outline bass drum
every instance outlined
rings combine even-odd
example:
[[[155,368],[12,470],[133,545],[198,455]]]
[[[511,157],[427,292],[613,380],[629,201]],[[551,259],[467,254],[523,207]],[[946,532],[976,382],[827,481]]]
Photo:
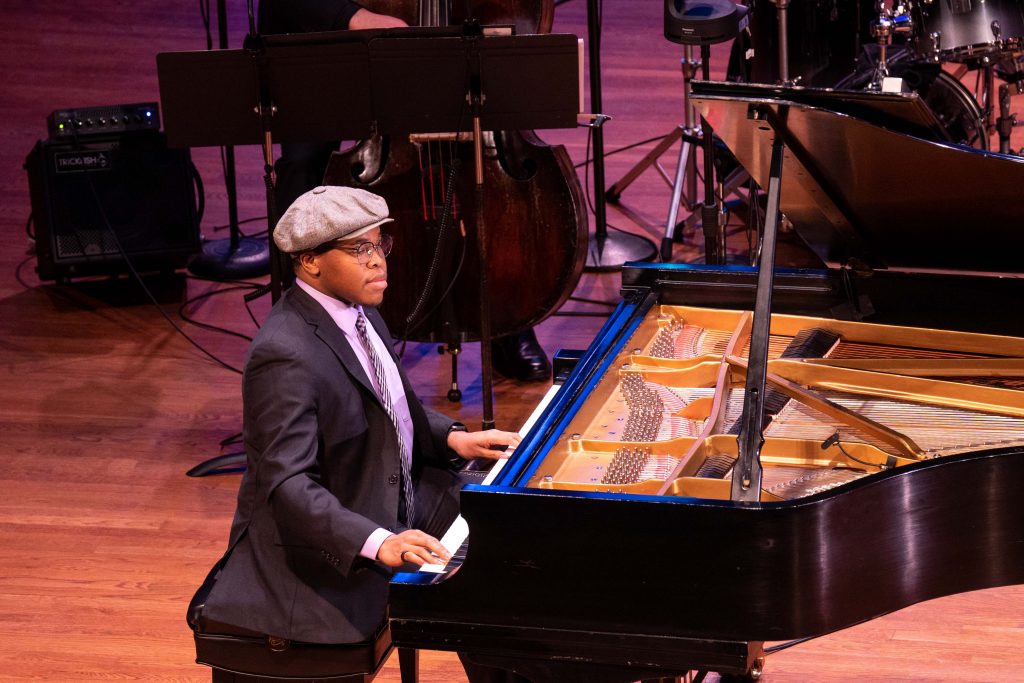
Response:
[[[931,63],[897,63],[889,64],[889,75],[902,78],[912,91],[917,93],[934,113],[949,135],[952,141],[984,150],[989,149],[984,116],[980,107],[973,95],[965,86],[937,64]],[[836,89],[859,90],[866,88],[871,79],[872,71],[860,71],[836,83]]]

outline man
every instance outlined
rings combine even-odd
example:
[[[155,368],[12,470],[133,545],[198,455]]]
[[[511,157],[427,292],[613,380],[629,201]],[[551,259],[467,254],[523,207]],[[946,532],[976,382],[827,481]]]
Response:
[[[251,346],[243,375],[243,427],[247,459],[228,547],[202,611],[208,619],[291,640],[314,643],[349,643],[371,639],[385,621],[389,580],[396,567],[448,561],[450,555],[435,538],[457,515],[458,478],[454,469],[466,459],[502,457],[492,446],[516,446],[519,435],[496,430],[468,433],[463,426],[421,405],[391,349],[392,341],[377,310],[388,284],[387,256],[392,241],[380,228],[391,220],[384,199],[363,190],[343,187],[318,187],[300,197],[281,218],[273,236],[278,247],[292,258],[297,281],[273,307]]]
[[[264,34],[300,33],[322,31],[398,28],[407,26],[406,22],[399,18],[371,11],[350,0],[262,0],[259,4],[259,31]],[[283,211],[301,194],[322,183],[332,153],[338,149],[340,142],[287,143],[281,145],[281,155],[275,163],[275,199],[278,210]],[[497,338],[492,341],[492,365],[497,372],[507,377],[524,381],[544,381],[550,379],[551,373],[550,363],[533,330],[528,329],[520,333]]]

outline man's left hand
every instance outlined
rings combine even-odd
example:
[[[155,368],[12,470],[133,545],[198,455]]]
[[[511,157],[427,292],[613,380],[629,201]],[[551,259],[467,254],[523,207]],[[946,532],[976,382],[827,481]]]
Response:
[[[484,458],[493,460],[507,458],[510,450],[514,448],[522,439],[517,433],[492,429],[477,432],[453,431],[448,435],[447,446],[464,459]]]

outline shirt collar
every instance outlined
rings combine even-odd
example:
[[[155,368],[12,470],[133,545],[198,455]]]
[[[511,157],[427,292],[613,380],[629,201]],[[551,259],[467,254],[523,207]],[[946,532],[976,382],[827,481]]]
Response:
[[[300,279],[296,278],[294,283],[321,305],[342,331],[350,338],[355,338],[356,334],[355,322],[362,309],[357,305],[352,305],[319,291],[311,285]]]

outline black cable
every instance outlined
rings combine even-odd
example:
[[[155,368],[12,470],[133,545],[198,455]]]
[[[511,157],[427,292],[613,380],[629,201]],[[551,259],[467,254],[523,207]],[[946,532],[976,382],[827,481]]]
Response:
[[[665,136],[655,136],[643,140],[620,147],[604,153],[605,158],[655,141],[664,139]],[[591,159],[585,159],[584,161],[574,165],[574,168],[578,168],[592,163]]]
[[[260,221],[266,222],[267,216],[262,216],[254,217],[238,221],[238,226],[250,223]],[[211,230],[215,232],[219,232],[231,227],[230,224],[212,225]],[[253,237],[258,236],[266,232],[267,228],[263,228],[260,232],[251,235],[240,233],[240,237]]]
[[[101,199],[96,189],[90,170],[86,170],[84,174],[96,207],[104,226],[111,236],[117,249],[129,271],[153,305],[170,325],[185,339],[193,346],[212,360],[226,369],[241,375],[241,370],[220,359],[189,336],[163,309],[134,266],[109,220]],[[76,146],[80,147],[81,143],[73,127],[72,129],[73,141]]]
[[[250,300],[246,298],[243,298],[243,303],[246,310],[257,329],[260,329],[261,326],[258,320],[252,311],[250,304]]]
[[[597,305],[606,306],[612,308],[616,307],[618,304],[618,302],[612,302],[592,299],[581,297],[574,296],[570,296],[568,300]]]
[[[870,468],[886,468],[879,465],[862,460],[852,455],[844,448],[840,438],[840,434],[837,429],[834,433],[822,442],[821,447],[824,451],[826,449],[831,445],[836,445],[843,454],[849,459]]]
[[[248,335],[233,330],[197,320],[193,318],[186,313],[186,309],[196,302],[214,296],[242,289],[250,290],[256,288],[252,286],[241,284],[208,291],[188,299],[179,306],[179,317],[184,321],[201,328],[231,336],[234,336],[252,342],[252,337]]]
[[[32,260],[35,256],[33,253],[17,264],[14,273],[15,279],[21,286],[27,290],[32,289],[32,286],[23,280],[21,276],[21,270],[25,264]]]
[[[460,255],[454,272],[446,289],[429,310],[419,315],[419,319],[414,325],[407,327],[403,340],[402,353],[399,354],[400,359],[403,356],[405,347],[404,342],[408,340],[408,336],[425,322],[430,315],[443,303],[453,288],[465,262],[466,250],[466,241],[464,238],[461,243]]]
[[[205,213],[205,191],[200,174],[197,167],[190,159],[189,164],[189,170],[196,193],[196,214],[197,225],[201,225],[202,220]]]
[[[572,317],[601,317],[608,318],[608,313],[592,312],[566,311],[560,310],[552,314],[553,316]]]
[[[35,236],[34,232],[32,228],[34,224],[34,214],[30,212],[29,216],[27,220],[25,228],[27,236],[32,240],[35,241]]]

